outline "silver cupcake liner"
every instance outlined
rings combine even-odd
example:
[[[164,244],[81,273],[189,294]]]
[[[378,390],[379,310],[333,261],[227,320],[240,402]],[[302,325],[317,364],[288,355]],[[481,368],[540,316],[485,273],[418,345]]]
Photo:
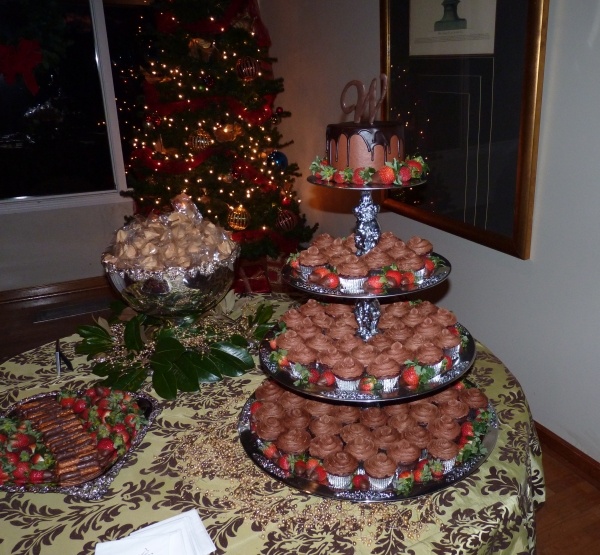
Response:
[[[328,472],[327,476],[330,486],[336,489],[350,489],[352,482],[352,475],[345,476],[335,475]]]

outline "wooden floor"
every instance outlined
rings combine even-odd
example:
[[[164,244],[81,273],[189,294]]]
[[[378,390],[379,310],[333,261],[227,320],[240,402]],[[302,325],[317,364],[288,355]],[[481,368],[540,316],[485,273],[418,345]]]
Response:
[[[542,433],[543,460],[547,491],[545,504],[538,510],[537,521],[538,555],[600,554],[600,479],[597,470],[600,465],[588,458],[585,464],[577,464],[577,450],[546,433]],[[94,316],[109,314],[108,305],[116,298],[104,280],[100,278],[22,291],[0,293],[0,361],[36,346],[74,333],[78,325],[92,322]]]

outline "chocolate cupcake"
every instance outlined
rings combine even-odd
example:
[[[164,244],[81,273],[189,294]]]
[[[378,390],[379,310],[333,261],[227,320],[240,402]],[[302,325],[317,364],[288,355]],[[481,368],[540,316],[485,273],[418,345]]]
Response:
[[[333,344],[332,340],[322,333],[318,333],[307,340],[309,347],[317,352],[319,360],[321,355],[321,354],[329,352],[332,348]]]
[[[256,389],[255,394],[255,398],[259,401],[277,401],[286,390],[279,386],[275,381],[271,379],[267,379],[262,382],[260,386]]]
[[[321,249],[330,245],[333,243],[334,239],[331,235],[326,233],[321,234],[317,235],[311,240],[310,246],[314,246]]]
[[[387,450],[388,455],[397,465],[399,473],[400,472],[414,469],[421,455],[422,450],[417,446],[411,443],[403,437]]]
[[[384,335],[389,338],[394,342],[398,342],[403,343],[413,336],[414,330],[405,324],[401,320],[392,327],[385,330]]]
[[[367,341],[368,344],[373,345],[378,352],[381,352],[390,347],[394,343],[393,339],[383,333],[377,333]]]
[[[336,342],[343,340],[347,338],[355,336],[356,328],[355,328],[340,321],[336,320],[329,330],[327,335]]]
[[[357,390],[360,379],[364,372],[364,367],[351,356],[346,356],[331,369],[336,379],[336,385],[340,390],[349,391]]]
[[[364,344],[364,342],[361,338],[354,334],[337,340],[335,344],[338,349],[348,355],[352,356],[352,352],[355,348],[360,346]]]
[[[413,307],[407,314],[402,317],[402,320],[404,324],[412,328],[414,328],[420,324],[424,319],[424,318],[418,310],[417,308]]]
[[[383,305],[382,310],[384,314],[389,314],[401,318],[405,316],[411,310],[412,306],[410,302],[406,301],[402,301],[400,302],[396,302],[385,305]]]
[[[431,341],[436,341],[438,337],[442,330],[442,326],[439,324],[433,321],[431,317],[426,316],[422,322],[418,324],[415,328],[415,332],[419,333],[425,339]]]
[[[454,466],[459,450],[458,444],[451,440],[440,438],[432,438],[427,445],[428,458],[433,461],[440,461],[442,464],[444,473],[450,472]]]
[[[287,330],[296,330],[302,327],[302,323],[305,317],[299,310],[295,309],[290,309],[284,313],[280,319],[280,322],[282,322]]]
[[[440,391],[429,397],[428,396],[429,401],[434,403],[439,406],[451,400],[457,400],[459,396],[459,391],[454,387],[448,387]]]
[[[363,369],[368,367],[375,359],[377,355],[377,352],[374,346],[367,343],[361,341],[361,343],[352,349],[351,354],[355,359],[363,365]]]
[[[342,361],[345,356],[348,356],[336,348],[332,346],[328,351],[319,353],[319,361],[322,367],[330,370],[338,363]]]
[[[383,408],[384,412],[390,417],[398,414],[409,415],[410,409],[407,403],[401,402],[397,402],[395,403],[389,403],[384,405]]]
[[[340,281],[340,286],[343,291],[350,294],[363,293],[363,285],[367,278],[368,269],[365,263],[358,259],[354,260],[349,260],[345,261],[337,267],[337,269]]]
[[[390,357],[385,354],[379,354],[374,359],[367,367],[367,373],[376,378],[379,384],[381,385],[384,392],[390,392],[397,388],[400,374],[400,366],[396,359]]]
[[[293,407],[286,410],[283,417],[283,420],[287,428],[307,429],[311,421],[311,417],[309,413],[305,409],[298,407]]]
[[[460,435],[461,427],[455,419],[446,414],[442,414],[428,425],[428,429],[434,438],[440,438],[454,441]]]
[[[323,462],[323,466],[327,474],[329,484],[336,489],[349,489],[352,483],[352,478],[358,467],[358,460],[346,451],[340,451],[326,456]]]
[[[325,435],[332,435],[339,434],[342,428],[342,424],[333,416],[329,414],[314,417],[309,425],[309,430],[314,436]]]
[[[387,425],[396,429],[399,434],[402,435],[404,434],[406,430],[416,427],[420,427],[417,423],[415,419],[411,416],[409,412],[404,413],[399,412],[390,416],[389,416]]]
[[[458,358],[460,354],[461,344],[461,337],[457,334],[452,332],[447,328],[442,328],[440,332],[435,340],[435,344],[443,350],[444,354],[454,359]]]
[[[333,414],[334,409],[335,405],[314,399],[308,399],[304,407],[307,412],[313,417],[317,417],[323,415],[329,414]]]
[[[345,443],[344,451],[349,453],[360,462],[363,462],[370,457],[377,453],[378,449],[374,441],[369,435],[355,436]]]
[[[407,439],[411,443],[424,450],[426,449],[429,442],[431,438],[431,434],[428,429],[419,425],[417,425],[405,429],[403,432],[403,438]]]
[[[480,389],[476,388],[468,388],[460,391],[459,398],[464,402],[472,409],[487,409],[489,401],[486,395]]]
[[[287,410],[294,408],[300,408],[304,406],[306,402],[306,398],[293,392],[289,390],[284,390],[281,395],[279,399],[279,403]]]
[[[420,426],[426,426],[436,418],[439,416],[439,408],[434,404],[425,400],[420,400],[418,401],[414,401],[409,403],[411,415],[417,422]]]
[[[352,305],[343,303],[330,303],[324,306],[324,310],[326,314],[332,316],[333,318],[337,318],[343,315],[348,314],[353,314],[354,308]]]
[[[418,236],[412,236],[406,243],[409,248],[418,255],[425,256],[431,253],[433,249],[432,243],[429,241]]]
[[[398,373],[406,366],[406,362],[414,358],[414,353],[408,349],[400,342],[396,341],[387,349],[383,351],[383,355],[395,361],[398,367]]]
[[[299,455],[305,452],[309,447],[312,438],[309,432],[303,429],[291,428],[280,434],[275,443],[279,450],[285,453],[295,455]]]
[[[325,313],[325,306],[321,303],[314,299],[310,299],[307,301],[298,308],[298,311],[305,317],[313,318],[314,316]]]
[[[321,435],[312,439],[309,448],[310,455],[317,458],[322,459],[331,454],[342,451],[343,447],[343,443],[339,436],[335,435]]]
[[[452,327],[457,323],[457,319],[454,313],[447,309],[442,307],[438,307],[436,312],[431,315],[432,319],[443,327]]]
[[[309,342],[314,336],[323,334],[321,328],[314,324],[311,317],[305,317],[302,322],[302,326],[296,330],[297,334],[306,342]]]
[[[372,432],[372,436],[374,441],[379,448],[386,451],[399,441],[400,436],[397,430],[390,426],[386,425],[374,429]]]
[[[430,342],[425,342],[416,352],[416,359],[422,366],[426,366],[433,369],[435,376],[439,376],[444,369],[444,354],[441,348]]]
[[[255,431],[257,436],[264,441],[275,441],[281,434],[287,430],[283,419],[273,416],[267,416],[257,421]]]
[[[366,426],[358,422],[353,423],[349,424],[343,426],[340,434],[342,438],[345,443],[349,443],[353,438],[360,437],[366,437],[370,436],[370,429]]]
[[[388,416],[381,407],[368,407],[363,409],[362,410],[360,416],[360,422],[371,429],[374,429],[383,426],[387,424]]]
[[[333,410],[332,415],[337,419],[344,425],[351,424],[359,421],[360,415],[360,410],[358,407],[350,405],[335,405],[334,412]]]
[[[464,422],[468,417],[470,408],[465,402],[458,399],[451,399],[439,405],[440,410],[440,414],[446,415],[460,423]]]
[[[273,417],[282,418],[284,415],[285,409],[279,402],[275,401],[262,401],[259,407],[254,414],[255,421],[259,421],[267,417]]]
[[[299,268],[302,279],[306,281],[312,272],[319,267],[326,267],[328,260],[328,256],[317,247],[313,246],[310,246],[306,249],[299,252],[298,259]]]
[[[379,452],[365,460],[363,465],[365,472],[369,479],[370,484],[373,489],[380,491],[386,489],[391,483],[395,475],[397,466],[395,461],[384,452]]]
[[[312,316],[311,319],[314,325],[319,328],[323,332],[327,332],[334,323],[334,318],[328,315],[323,311],[322,313]]]

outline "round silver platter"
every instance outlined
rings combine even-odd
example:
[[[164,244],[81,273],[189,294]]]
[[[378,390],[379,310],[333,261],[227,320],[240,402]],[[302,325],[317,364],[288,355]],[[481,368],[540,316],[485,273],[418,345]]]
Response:
[[[432,252],[431,256],[439,259],[439,264],[434,270],[431,275],[420,282],[403,286],[394,287],[390,287],[380,291],[371,293],[367,292],[355,293],[349,293],[342,291],[339,287],[336,289],[329,289],[318,284],[303,280],[300,275],[300,273],[289,265],[284,266],[281,273],[282,278],[288,285],[305,292],[326,297],[356,299],[367,298],[371,299],[378,298],[398,297],[423,291],[438,285],[447,279],[451,270],[450,262],[442,256]]]
[[[407,189],[412,187],[421,185],[426,183],[426,179],[413,179],[400,185],[396,184],[392,184],[388,185],[379,183],[371,182],[364,184],[358,184],[346,182],[344,183],[338,183],[331,181],[323,180],[313,175],[307,177],[307,181],[312,184],[325,187],[332,189],[353,190],[361,191],[378,190],[398,190]]]
[[[147,424],[141,428],[136,436],[131,442],[130,447],[126,453],[118,458],[104,473],[93,479],[75,486],[66,486],[43,484],[29,484],[20,486],[8,484],[0,485],[0,491],[20,493],[56,493],[68,495],[87,500],[96,500],[101,498],[108,490],[121,469],[127,464],[137,448],[141,443],[149,428],[161,411],[156,399],[144,393],[138,392],[131,394],[143,411],[144,416],[147,420]],[[38,394],[19,401],[4,411],[0,413],[0,417],[11,417],[19,406],[26,402],[37,399],[56,395],[56,391]]]
[[[295,392],[320,400],[359,404],[373,404],[400,401],[413,400],[446,388],[450,384],[460,379],[471,368],[476,356],[476,349],[475,340],[464,326],[456,324],[460,333],[466,340],[459,352],[458,357],[454,359],[452,367],[435,380],[422,385],[415,389],[408,389],[400,384],[397,389],[389,392],[378,391],[364,392],[359,390],[351,391],[342,390],[336,387],[328,387],[310,383],[299,382],[297,377],[293,376],[291,372],[279,366],[276,362],[271,360],[272,349],[269,341],[276,336],[279,329],[276,325],[265,337],[259,345],[259,357],[261,365],[266,374],[285,387]]]
[[[250,407],[255,399],[253,395],[245,404],[240,414],[238,422],[238,431],[242,445],[247,454],[254,463],[267,474],[291,487],[299,490],[307,494],[338,500],[344,500],[363,503],[386,502],[399,501],[437,492],[461,480],[475,472],[489,456],[495,446],[498,434],[498,418],[490,402],[488,409],[491,415],[490,427],[483,440],[483,445],[486,449],[486,454],[471,458],[463,464],[456,466],[439,480],[423,483],[416,483],[410,492],[405,495],[400,495],[391,488],[381,491],[370,490],[366,491],[336,489],[303,477],[295,476],[282,469],[262,454],[261,448],[262,442],[251,429],[250,416]]]

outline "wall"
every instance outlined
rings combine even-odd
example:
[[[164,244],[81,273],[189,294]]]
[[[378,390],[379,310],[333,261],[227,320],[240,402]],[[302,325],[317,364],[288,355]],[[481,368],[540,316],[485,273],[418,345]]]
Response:
[[[535,420],[600,462],[600,417],[595,409],[600,389],[597,348],[599,331],[600,297],[597,290],[600,262],[596,248],[599,235],[600,188],[597,183],[600,76],[600,4],[594,0],[580,0],[577,11],[565,0],[550,0],[549,26],[531,260],[523,261],[391,213],[382,214],[379,220],[382,228],[403,237],[418,234],[432,240],[436,251],[450,259],[453,267],[447,290],[438,303],[455,311],[461,322],[511,368],[525,389]],[[378,2],[371,0],[293,0],[260,0],[262,15],[273,40],[272,55],[279,58],[274,71],[285,80],[286,92],[278,97],[278,103],[293,114],[280,126],[285,138],[296,141],[285,152],[307,175],[310,161],[323,152],[325,124],[343,120],[338,98],[346,82],[355,78],[367,83],[379,73],[379,29]],[[354,224],[354,217],[347,214],[353,203],[343,193],[310,186],[301,177],[296,184],[309,220],[320,222],[321,230],[338,235],[347,234]]]

